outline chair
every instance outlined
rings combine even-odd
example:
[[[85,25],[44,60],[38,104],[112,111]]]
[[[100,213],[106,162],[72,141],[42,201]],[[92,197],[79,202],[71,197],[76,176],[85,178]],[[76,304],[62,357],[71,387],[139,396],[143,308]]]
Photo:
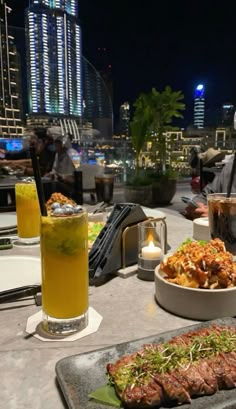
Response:
[[[96,189],[95,180],[95,176],[104,174],[104,167],[96,164],[82,164],[77,171],[80,171],[82,174],[82,185],[81,183],[82,189],[80,190],[84,193],[90,193],[90,197],[92,202],[96,201],[95,197]]]

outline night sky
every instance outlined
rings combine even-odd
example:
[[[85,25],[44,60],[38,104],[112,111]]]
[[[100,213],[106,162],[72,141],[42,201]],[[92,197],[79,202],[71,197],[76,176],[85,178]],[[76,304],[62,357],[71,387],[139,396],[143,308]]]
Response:
[[[153,86],[161,90],[168,84],[175,90],[182,90],[187,108],[185,112],[185,126],[192,121],[192,100],[194,87],[200,82],[204,84],[206,89],[206,107],[209,112],[214,111],[227,101],[236,105],[236,26],[235,22],[236,10],[236,2],[231,0],[227,2],[208,0],[191,1],[179,0],[79,0],[79,18],[82,31],[82,37],[83,55],[96,66],[97,58],[97,48],[104,47],[107,51],[107,60],[111,65],[114,93],[114,109],[117,114],[120,103],[128,101],[132,104],[140,93],[150,91]],[[23,27],[24,6],[28,5],[28,0],[8,0],[8,4],[13,8],[11,15],[11,23]]]

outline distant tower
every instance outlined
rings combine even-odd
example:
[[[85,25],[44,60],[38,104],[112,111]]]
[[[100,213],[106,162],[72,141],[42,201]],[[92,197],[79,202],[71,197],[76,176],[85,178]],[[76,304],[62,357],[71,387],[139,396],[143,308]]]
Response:
[[[205,94],[204,86],[201,84],[200,84],[195,88],[194,99],[194,126],[197,128],[204,128],[205,120],[205,101],[204,92]]]
[[[80,122],[82,115],[82,63],[81,40],[81,31],[78,22],[78,4],[77,0],[30,0],[30,5],[26,12],[26,26],[28,50],[28,75],[30,115],[36,119],[41,116],[52,122],[57,120],[65,132],[72,133],[76,139],[78,130],[76,121]]]
[[[128,137],[129,135],[129,131],[130,113],[130,106],[128,102],[124,102],[120,107],[120,135]]]
[[[21,85],[20,78],[20,58],[15,45],[14,37],[9,30],[7,17],[11,10],[6,4],[6,0],[0,0],[0,135],[2,136],[15,137],[21,135],[23,131],[22,124],[22,104],[20,86]]]
[[[95,55],[95,59],[94,64],[96,69],[99,73],[103,79],[109,93],[111,100],[113,100],[113,88],[112,71],[112,67],[110,63],[109,58],[106,47],[99,47],[96,54]]]
[[[90,122],[93,126],[99,133],[98,138],[107,139],[111,139],[113,134],[113,111],[111,98],[107,87],[101,75],[89,61],[83,56],[83,122],[86,123]]]
[[[234,121],[234,117],[235,109],[234,105],[229,103],[225,103],[227,104],[223,104],[222,109],[222,124],[225,126],[233,126]]]

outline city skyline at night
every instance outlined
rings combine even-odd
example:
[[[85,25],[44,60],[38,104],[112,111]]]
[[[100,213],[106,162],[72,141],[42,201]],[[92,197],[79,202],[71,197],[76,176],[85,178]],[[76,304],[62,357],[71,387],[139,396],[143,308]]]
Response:
[[[236,79],[234,75],[236,32],[234,28],[234,16],[236,12],[236,3],[226,8],[219,2],[212,8],[209,2],[201,0],[193,5],[186,0],[181,0],[177,2],[168,1],[160,4],[154,0],[149,1],[148,8],[133,1],[120,0],[118,4],[105,0],[101,2],[94,2],[87,0],[80,0],[78,4],[80,25],[82,30],[82,54],[96,67],[96,52],[99,47],[106,47],[113,80],[113,98],[115,113],[119,116],[119,107],[125,101],[129,101],[132,110],[133,103],[141,92],[149,92],[153,86],[161,91],[168,83],[174,90],[182,90],[185,97],[186,108],[184,125],[193,123],[194,104],[193,93],[197,84],[204,83],[207,93],[205,104],[206,120],[211,111],[219,110],[226,101],[235,105],[236,97]],[[23,14],[23,8],[28,6],[28,0],[9,0],[10,5],[14,8],[15,17],[11,15],[11,23],[23,28],[22,18]]]

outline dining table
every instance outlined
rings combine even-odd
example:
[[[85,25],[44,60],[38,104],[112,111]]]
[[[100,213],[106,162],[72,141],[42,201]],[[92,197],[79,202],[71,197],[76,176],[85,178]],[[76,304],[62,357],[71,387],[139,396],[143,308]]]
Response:
[[[153,281],[140,280],[135,272],[126,277],[114,274],[110,278],[100,285],[89,286],[89,304],[102,318],[101,324],[96,332],[72,342],[66,341],[56,341],[52,342],[42,341],[25,331],[28,317],[41,310],[41,306],[36,306],[34,297],[30,296],[16,301],[0,303],[0,325],[1,331],[0,340],[0,369],[1,377],[0,400],[0,408],[17,409],[60,409],[67,408],[67,404],[57,380],[55,369],[57,362],[66,357],[99,350],[106,347],[138,339],[176,329],[190,326],[197,323],[195,321],[174,315],[163,309],[157,302],[155,298],[155,285]],[[174,251],[185,239],[192,238],[193,230],[193,223],[178,212],[171,209],[161,208],[166,217],[167,231],[168,252]],[[40,245],[28,247],[13,246],[10,250],[0,250],[0,256],[23,256],[40,258]],[[143,208],[147,215],[153,217],[157,216],[159,210]],[[5,273],[1,270],[0,275]]]

